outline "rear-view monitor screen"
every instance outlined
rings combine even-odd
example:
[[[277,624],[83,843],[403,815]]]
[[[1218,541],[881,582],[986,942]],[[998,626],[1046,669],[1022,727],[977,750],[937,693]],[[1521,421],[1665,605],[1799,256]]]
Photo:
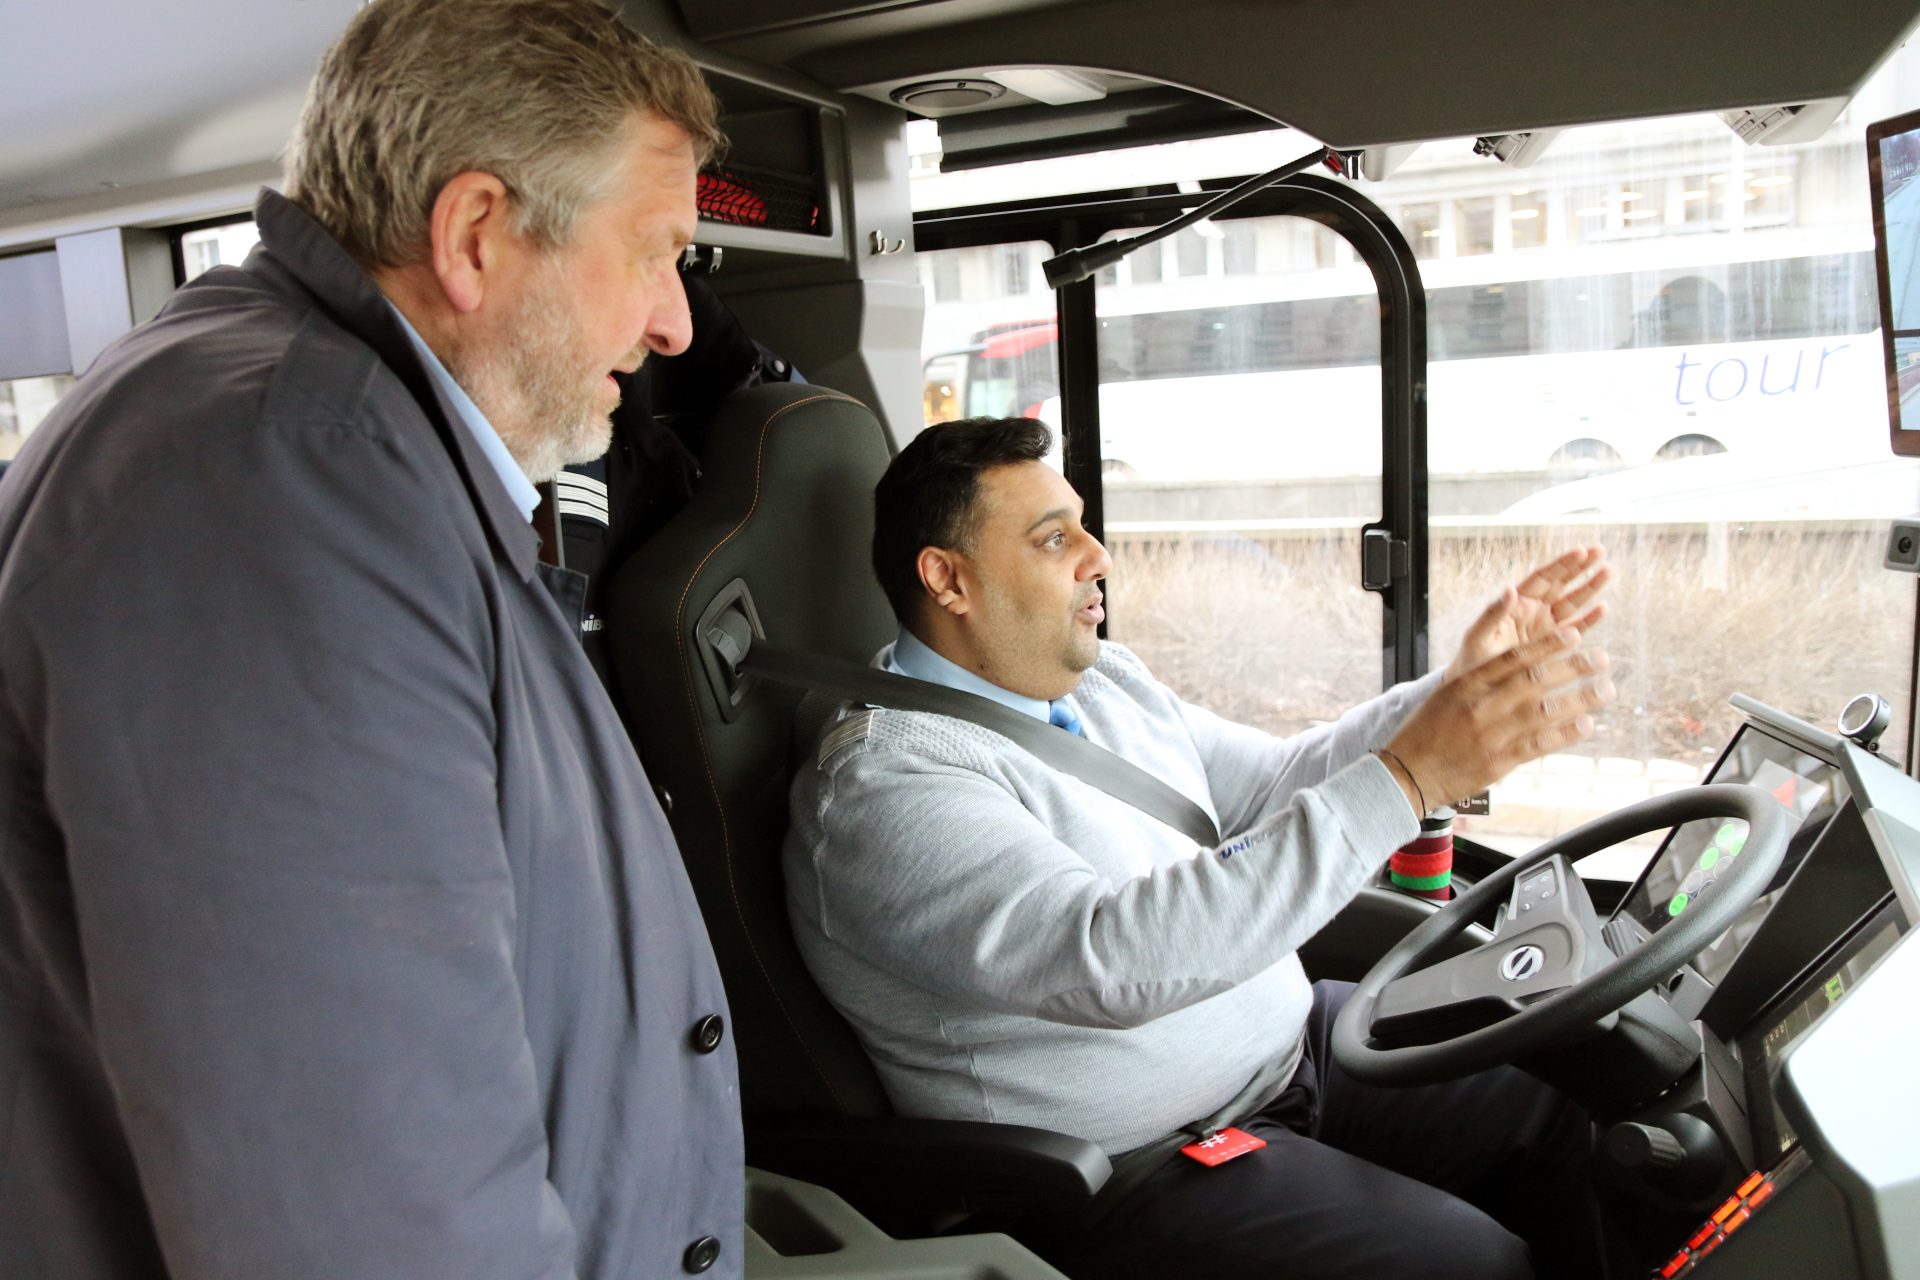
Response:
[[[1888,390],[1894,453],[1920,455],[1920,111],[1870,126],[1867,141],[1876,238],[1876,262],[1880,286],[1883,342],[1888,364]]]

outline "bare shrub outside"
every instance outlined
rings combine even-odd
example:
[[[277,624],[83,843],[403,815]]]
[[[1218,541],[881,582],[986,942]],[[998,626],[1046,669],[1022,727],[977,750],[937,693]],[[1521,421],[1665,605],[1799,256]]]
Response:
[[[1727,697],[1743,691],[1826,728],[1851,695],[1879,691],[1899,710],[1886,742],[1896,757],[1904,751],[1907,662],[1916,587],[1913,578],[1881,568],[1884,521],[1757,521],[1741,523],[1507,523],[1464,517],[1434,520],[1430,567],[1433,662],[1444,663],[1492,589],[1568,546],[1600,540],[1617,569],[1609,616],[1592,638],[1610,653],[1620,698],[1561,768],[1636,776],[1643,792],[1684,785],[1708,769],[1740,719]],[[1132,647],[1180,695],[1229,717],[1280,734],[1299,732],[1380,690],[1381,604],[1359,588],[1358,522],[1289,521],[1181,531],[1113,530],[1112,637]],[[1538,819],[1515,828],[1544,836]],[[1592,815],[1570,812],[1553,827]]]

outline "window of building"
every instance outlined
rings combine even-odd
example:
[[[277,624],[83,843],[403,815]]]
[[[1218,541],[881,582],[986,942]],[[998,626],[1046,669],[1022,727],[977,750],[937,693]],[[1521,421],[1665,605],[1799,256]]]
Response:
[[[1755,228],[1786,225],[1793,221],[1796,179],[1792,170],[1785,166],[1755,169],[1747,174],[1741,199],[1743,208],[1741,221],[1746,227]]]
[[[1030,260],[1025,245],[999,246],[1001,272],[1000,276],[1003,293],[1008,296],[1017,296],[1027,293],[1030,287]]]
[[[1442,249],[1441,206],[1437,203],[1429,202],[1405,206],[1399,211],[1398,222],[1417,259],[1432,259],[1441,255]]]
[[[926,255],[932,259],[930,268],[934,303],[957,302],[961,297],[962,264],[959,256],[965,250],[958,250]]]
[[[1463,256],[1492,253],[1495,247],[1494,223],[1495,203],[1492,195],[1455,200],[1454,205],[1454,252],[1456,256]]]
[[[1209,237],[1199,226],[1185,228],[1174,236],[1177,274],[1182,277],[1204,276],[1208,273]],[[1218,232],[1209,226],[1206,231],[1211,231],[1217,236]]]
[[[1516,189],[1510,193],[1506,216],[1509,228],[1511,247],[1515,249],[1537,248],[1546,244],[1548,231],[1547,202],[1545,192],[1528,189]]]

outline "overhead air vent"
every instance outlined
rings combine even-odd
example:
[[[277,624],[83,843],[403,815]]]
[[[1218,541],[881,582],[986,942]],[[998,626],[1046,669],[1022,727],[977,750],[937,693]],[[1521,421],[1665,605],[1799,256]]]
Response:
[[[939,79],[917,82],[894,89],[888,96],[897,104],[922,114],[932,114],[980,106],[1002,97],[1006,92],[1005,87],[991,80],[980,78],[963,79]]]

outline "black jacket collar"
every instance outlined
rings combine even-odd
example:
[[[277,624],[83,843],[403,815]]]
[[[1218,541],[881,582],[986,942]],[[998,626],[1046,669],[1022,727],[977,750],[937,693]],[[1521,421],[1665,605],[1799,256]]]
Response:
[[[525,581],[534,576],[539,540],[452,404],[448,402],[420,360],[394,310],[366,273],[310,215],[271,189],[262,189],[254,209],[262,243],[272,260],[313,296],[342,326],[368,345],[409,390],[446,444],[496,547]]]

